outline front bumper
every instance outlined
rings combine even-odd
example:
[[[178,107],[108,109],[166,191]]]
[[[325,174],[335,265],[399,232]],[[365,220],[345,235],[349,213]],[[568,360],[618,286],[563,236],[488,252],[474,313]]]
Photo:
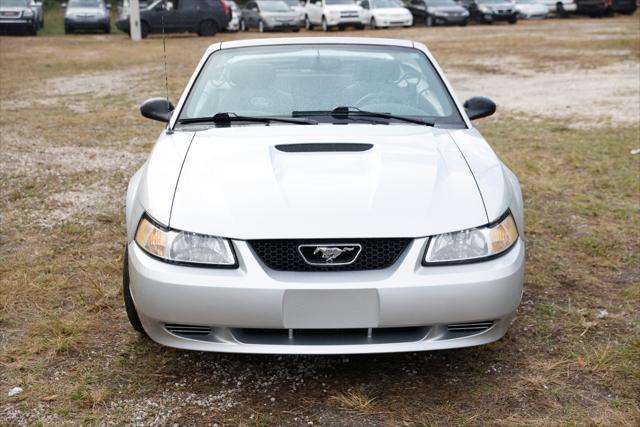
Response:
[[[37,25],[35,19],[26,19],[22,18],[18,19],[4,19],[0,18],[0,29],[4,29],[8,30],[15,29],[31,29]]]
[[[508,13],[500,13],[490,12],[488,13],[483,13],[480,15],[482,22],[491,22],[512,21],[517,20],[518,16],[518,12]]]
[[[470,18],[469,15],[435,15],[434,17],[436,24],[454,25],[458,25],[469,21]]]
[[[91,30],[102,29],[110,25],[110,18],[106,18],[88,19],[82,19],[64,18],[64,25],[70,27],[74,29],[87,30]]]
[[[507,329],[521,298],[524,266],[524,246],[521,240],[504,256],[485,262],[455,266],[423,267],[420,262],[427,239],[415,239],[392,267],[382,270],[351,272],[297,273],[270,270],[259,261],[245,241],[233,241],[240,267],[234,270],[186,267],[161,262],[148,256],[132,241],[129,246],[130,287],[137,311],[147,333],[154,341],[167,346],[193,350],[248,353],[336,354],[414,351],[464,347],[484,344],[500,339]],[[451,332],[450,324],[488,322],[486,328],[468,333]],[[183,332],[195,327],[202,334],[194,335]]]
[[[333,27],[336,26],[341,27],[356,26],[360,26],[365,25],[369,22],[363,21],[364,17],[341,17],[328,16],[326,19],[328,25]]]

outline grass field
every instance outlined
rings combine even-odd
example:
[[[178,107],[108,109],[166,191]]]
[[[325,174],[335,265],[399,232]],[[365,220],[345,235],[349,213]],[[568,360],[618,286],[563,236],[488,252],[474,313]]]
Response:
[[[522,183],[526,209],[527,260],[524,296],[515,322],[504,339],[488,346],[451,351],[346,357],[226,355],[179,351],[161,347],[136,335],[128,325],[122,305],[121,272],[125,235],[123,202],[128,179],[144,161],[162,127],[138,115],[137,106],[146,98],[164,95],[162,42],[157,36],[135,44],[120,34],[64,36],[0,37],[0,301],[0,424],[277,425],[639,425],[640,417],[640,154],[630,154],[640,147],[640,17],[556,20],[502,25],[353,32],[349,35],[409,38],[427,43],[463,99],[473,93],[496,98],[500,108],[497,114],[476,124]],[[207,44],[259,34],[221,34],[211,39],[177,35],[167,40],[170,96],[176,100]],[[8,398],[8,390],[19,385],[23,393]]]

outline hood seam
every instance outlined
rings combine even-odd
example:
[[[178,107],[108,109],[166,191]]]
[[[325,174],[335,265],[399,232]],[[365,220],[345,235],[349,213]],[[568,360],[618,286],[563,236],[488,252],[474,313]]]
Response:
[[[472,176],[482,202],[486,218],[487,218],[487,223],[491,222],[490,221],[485,200],[481,190],[474,173],[467,160],[463,152],[458,145],[454,137],[448,132],[446,132],[460,153],[466,164]]]
[[[170,227],[172,218],[173,208],[177,191],[184,165],[188,156],[196,135],[196,132],[193,132],[193,134],[186,152],[181,165],[180,170],[177,177],[173,195],[172,197],[171,206],[169,214],[169,218],[167,226]]]

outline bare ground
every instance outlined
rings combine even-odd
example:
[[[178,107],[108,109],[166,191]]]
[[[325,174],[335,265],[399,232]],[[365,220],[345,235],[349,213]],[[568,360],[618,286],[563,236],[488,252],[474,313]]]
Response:
[[[526,198],[528,251],[525,294],[516,321],[504,340],[484,347],[440,352],[348,357],[243,356],[184,352],[159,347],[129,330],[121,304],[120,272],[124,242],[123,203],[128,179],[143,162],[161,127],[138,116],[137,106],[145,98],[164,95],[162,44],[156,37],[134,45],[121,35],[0,39],[0,256],[0,424],[137,424],[351,425],[552,424],[637,425],[640,421],[640,330],[638,304],[640,297],[640,155],[629,154],[640,145],[640,21],[637,15],[629,18],[552,20],[507,26],[366,31],[349,35],[410,38],[428,44],[462,99],[479,93],[496,99],[500,113],[477,124],[521,180]],[[213,39],[179,36],[168,39],[169,75],[172,99],[176,99],[205,47],[211,42],[248,36],[224,34]],[[9,388],[22,386],[24,393],[8,398]]]

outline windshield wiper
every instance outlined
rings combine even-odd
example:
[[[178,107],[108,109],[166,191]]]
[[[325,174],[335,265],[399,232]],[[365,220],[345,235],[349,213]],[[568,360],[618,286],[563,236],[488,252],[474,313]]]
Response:
[[[366,111],[356,107],[340,106],[328,111],[292,111],[292,117],[312,116],[317,115],[330,115],[335,118],[342,119],[347,119],[351,117],[374,117],[401,121],[423,125],[430,126],[435,126],[435,123],[415,118],[387,113]]]
[[[306,119],[286,118],[269,117],[249,116],[243,116],[232,113],[222,112],[224,113],[218,113],[210,117],[187,118],[178,120],[179,125],[180,124],[212,123],[217,124],[228,125],[233,122],[243,122],[266,123],[276,122],[305,125],[312,125],[319,124],[315,121]]]

